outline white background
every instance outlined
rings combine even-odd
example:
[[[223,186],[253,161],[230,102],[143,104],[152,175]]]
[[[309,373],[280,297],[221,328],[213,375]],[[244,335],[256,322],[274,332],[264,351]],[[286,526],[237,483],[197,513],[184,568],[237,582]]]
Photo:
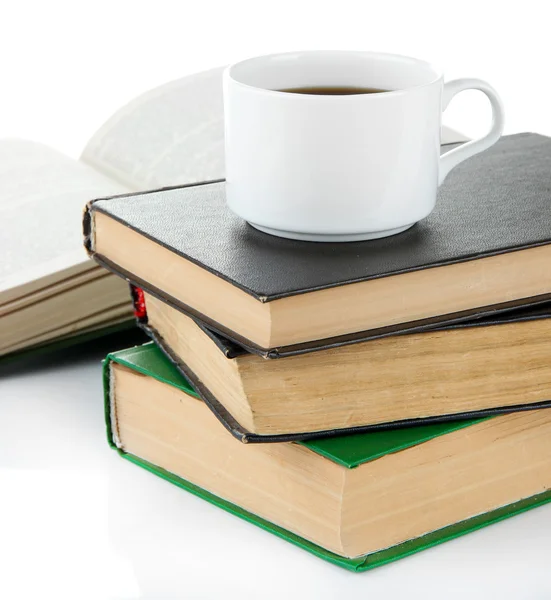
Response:
[[[145,90],[186,74],[263,53],[303,49],[365,49],[404,53],[442,64],[448,79],[467,76],[487,79],[502,95],[507,111],[506,132],[530,131],[551,134],[549,22],[543,0],[502,1],[474,0],[403,0],[333,0],[221,1],[205,0],[170,2],[159,0],[85,0],[31,2],[27,0],[0,1],[0,137],[25,137],[46,143],[76,157],[89,137],[116,109]],[[449,107],[446,122],[474,135],[483,132],[490,112],[484,98],[475,92],[466,92]]]
[[[0,597],[10,600],[18,598],[146,598],[150,599],[246,597],[359,598],[550,598],[551,585],[548,580],[551,509],[543,508],[373,572],[357,575],[342,571],[232,517],[122,461],[108,449],[103,440],[99,356],[65,357],[66,365],[23,368],[0,376]],[[258,54],[297,49],[369,49],[411,54],[443,65],[448,79],[465,76],[485,78],[502,94],[507,112],[506,132],[535,131],[551,135],[551,110],[549,106],[549,21],[544,10],[546,2],[424,1],[327,1],[225,2],[102,1],[40,2],[0,2],[0,137],[23,137],[41,141],[77,157],[89,137],[117,108],[145,90],[180,76]],[[447,111],[446,123],[472,136],[483,132],[490,114],[484,100],[474,92],[462,94]]]

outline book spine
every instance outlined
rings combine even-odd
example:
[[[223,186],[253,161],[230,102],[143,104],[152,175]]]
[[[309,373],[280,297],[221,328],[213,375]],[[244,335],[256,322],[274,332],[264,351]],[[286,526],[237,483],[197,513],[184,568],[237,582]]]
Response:
[[[92,226],[91,207],[91,203],[88,203],[85,207],[83,217],[82,227],[83,231],[83,241],[85,249],[89,256],[92,256],[93,252],[92,243]]]

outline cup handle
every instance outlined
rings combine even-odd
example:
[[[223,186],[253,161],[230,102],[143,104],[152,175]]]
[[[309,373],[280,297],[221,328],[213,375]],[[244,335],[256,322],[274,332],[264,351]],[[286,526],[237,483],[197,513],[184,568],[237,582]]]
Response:
[[[480,138],[463,144],[456,148],[447,152],[440,157],[439,176],[439,186],[443,181],[450,171],[461,162],[470,157],[487,149],[497,142],[502,133],[504,124],[504,111],[502,101],[493,87],[483,80],[466,78],[454,80],[445,83],[443,91],[442,110],[445,111],[453,97],[464,90],[473,89],[482,91],[490,101],[492,109],[492,124],[487,134]]]

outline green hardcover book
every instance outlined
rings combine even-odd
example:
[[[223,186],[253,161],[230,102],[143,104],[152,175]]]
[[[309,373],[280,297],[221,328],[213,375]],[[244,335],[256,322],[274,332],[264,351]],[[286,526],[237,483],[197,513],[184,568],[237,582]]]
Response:
[[[104,362],[105,410],[109,442],[124,458],[242,518],[344,568],[359,572],[374,568],[551,501],[551,411],[539,410],[474,420],[381,431],[293,443],[246,445],[235,440],[220,424],[186,380],[152,343],[110,354]]]

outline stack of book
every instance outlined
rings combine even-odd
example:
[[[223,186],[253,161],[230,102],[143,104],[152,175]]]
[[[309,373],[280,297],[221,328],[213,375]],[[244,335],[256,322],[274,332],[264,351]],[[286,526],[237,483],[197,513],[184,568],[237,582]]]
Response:
[[[551,500],[551,297],[551,183],[548,166],[551,159],[551,140],[531,133],[505,137],[492,148],[455,169],[443,185],[435,212],[402,235],[375,241],[340,244],[300,242],[272,237],[250,227],[226,208],[223,180],[90,201],[84,217],[85,243],[91,257],[131,283],[136,318],[154,342],[109,355],[105,362],[106,417],[109,440],[122,456],[192,492],[341,566],[360,571],[388,562]]]

